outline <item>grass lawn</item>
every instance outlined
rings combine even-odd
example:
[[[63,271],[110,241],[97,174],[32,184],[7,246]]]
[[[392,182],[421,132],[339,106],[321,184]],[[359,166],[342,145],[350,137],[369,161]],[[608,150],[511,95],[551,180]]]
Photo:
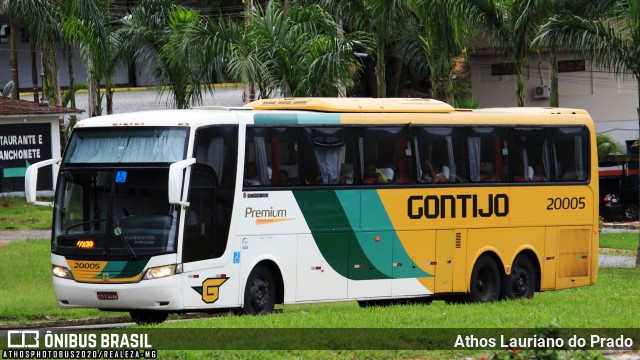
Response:
[[[440,300],[425,308],[430,323],[450,326],[529,327],[545,326],[554,321],[563,327],[597,327],[604,326],[637,327],[639,319],[634,310],[640,306],[640,269],[600,269],[599,279],[594,286],[539,293],[530,301],[511,301],[479,305],[446,305]],[[45,320],[71,319],[104,316],[127,315],[88,309],[57,309],[54,298],[50,270],[50,242],[42,240],[13,241],[0,249],[0,324]],[[264,317],[249,317],[193,321],[188,326],[221,326],[225,327],[250,326],[265,326],[264,320],[271,319],[268,326],[285,327],[342,327],[347,324],[356,327],[372,324],[394,324],[401,327],[424,326],[418,317],[404,316],[401,309],[397,314],[392,312],[389,319],[383,320],[376,317],[389,312],[376,313],[376,308],[360,310],[355,302],[309,305],[287,305],[283,314]],[[600,241],[609,242],[608,238],[613,238],[612,242],[629,242],[632,237],[619,234],[603,234]],[[341,314],[333,320],[327,315],[322,315],[324,311]],[[374,318],[362,317],[371,311]],[[607,311],[601,311],[602,304],[607,304]],[[209,320],[223,323],[209,324]],[[349,308],[361,311],[348,312]]]
[[[186,334],[194,329],[246,329],[261,330],[284,329],[294,336],[301,331],[313,329],[342,329],[351,335],[348,329],[363,329],[379,335],[394,334],[395,329],[454,328],[466,329],[473,328],[495,329],[512,328],[540,328],[554,324],[562,328],[637,328],[639,321],[637,310],[640,306],[640,270],[628,268],[600,269],[598,282],[592,286],[540,293],[536,293],[532,300],[504,301],[485,304],[446,304],[442,301],[435,301],[430,305],[412,305],[360,308],[355,301],[317,304],[286,305],[281,313],[262,316],[226,316],[182,322],[166,323],[145,329],[187,329]],[[122,315],[124,313],[107,313],[91,309],[61,310],[56,307],[51,281],[49,257],[49,241],[29,240],[12,242],[0,248],[0,324],[45,320],[68,319]],[[357,359],[380,358],[396,359],[461,358],[479,356],[480,352],[471,350],[423,351],[404,350],[392,351],[329,350],[313,351],[292,350],[282,351],[212,351],[199,350],[176,351],[163,350],[159,353],[161,358],[174,359],[233,358],[278,358]]]
[[[640,239],[640,234],[637,232],[618,232],[614,233],[605,233],[600,235],[599,242],[599,246],[602,248],[606,248],[622,250],[637,251],[638,247],[638,243]]]
[[[20,230],[27,229],[44,230],[51,229],[52,215],[52,207],[30,205],[26,203],[24,197],[0,197],[0,231],[5,230]],[[50,200],[41,200],[45,202]]]

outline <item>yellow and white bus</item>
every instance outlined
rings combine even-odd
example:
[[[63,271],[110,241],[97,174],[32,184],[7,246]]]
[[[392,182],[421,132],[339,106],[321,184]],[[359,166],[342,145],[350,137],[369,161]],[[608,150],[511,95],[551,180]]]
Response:
[[[171,110],[102,116],[77,123],[63,158],[31,165],[26,176],[26,200],[36,204],[35,190],[38,168],[53,164],[58,172],[54,209],[51,262],[57,304],[64,308],[86,307],[129,312],[137,322],[162,322],[170,312],[209,311],[232,308],[251,314],[267,313],[277,304],[356,300],[363,306],[391,301],[439,299],[457,295],[478,302],[531,297],[537,292],[594,284],[598,270],[598,170],[593,122],[584,110],[533,108],[457,110],[442,102],[421,99],[299,98],[254,101],[243,108]]]

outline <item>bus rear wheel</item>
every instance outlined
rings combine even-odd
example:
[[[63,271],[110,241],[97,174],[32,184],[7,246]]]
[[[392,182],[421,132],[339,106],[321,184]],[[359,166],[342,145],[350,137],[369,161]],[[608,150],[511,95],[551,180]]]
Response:
[[[168,318],[168,313],[164,311],[140,310],[131,310],[130,313],[131,318],[135,323],[143,325],[144,324],[156,324],[164,322]]]
[[[532,298],[535,292],[536,278],[536,273],[530,258],[523,254],[519,254],[516,258],[513,263],[510,274],[504,276],[502,284],[503,284],[503,290],[502,288],[503,297],[509,299],[515,299]]]
[[[473,269],[471,277],[469,299],[472,302],[481,303],[495,301],[499,299],[500,291],[500,273],[496,264],[493,258],[487,255],[482,255],[476,262]]]
[[[272,273],[267,267],[258,264],[251,272],[247,280],[244,295],[244,305],[240,311],[245,314],[256,315],[266,314],[273,311],[276,297],[276,288],[274,279]]]

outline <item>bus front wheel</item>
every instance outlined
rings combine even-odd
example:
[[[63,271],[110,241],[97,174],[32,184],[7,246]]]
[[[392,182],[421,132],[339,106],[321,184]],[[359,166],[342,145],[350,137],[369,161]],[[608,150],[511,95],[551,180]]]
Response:
[[[267,267],[258,264],[251,272],[247,280],[244,295],[244,305],[242,308],[242,313],[253,315],[267,314],[273,311],[276,297],[276,288],[274,279],[272,273]]]
[[[516,257],[513,263],[510,274],[505,276],[503,280],[503,296],[508,299],[513,299],[532,298],[535,292],[536,278],[536,273],[533,265],[530,259],[525,254],[521,254]]]
[[[476,262],[473,269],[471,277],[469,299],[472,302],[476,302],[481,303],[495,301],[499,299],[500,291],[500,273],[494,259],[488,255],[482,255]]]
[[[141,310],[131,310],[130,313],[131,318],[135,323],[143,325],[144,324],[156,324],[164,322],[168,318],[168,313],[163,311]]]

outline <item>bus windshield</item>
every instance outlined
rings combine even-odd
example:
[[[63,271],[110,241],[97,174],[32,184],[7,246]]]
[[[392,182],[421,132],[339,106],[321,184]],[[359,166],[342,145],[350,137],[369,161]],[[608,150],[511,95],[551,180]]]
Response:
[[[138,168],[136,169],[66,169],[61,171],[55,208],[53,253],[69,256],[81,256],[135,259],[176,251],[176,228],[178,212],[175,206],[169,204],[167,194],[168,168]]]
[[[188,134],[188,129],[183,127],[155,127],[125,128],[120,127],[116,128],[85,128],[75,129],[64,158],[64,163],[172,163],[184,159]]]

